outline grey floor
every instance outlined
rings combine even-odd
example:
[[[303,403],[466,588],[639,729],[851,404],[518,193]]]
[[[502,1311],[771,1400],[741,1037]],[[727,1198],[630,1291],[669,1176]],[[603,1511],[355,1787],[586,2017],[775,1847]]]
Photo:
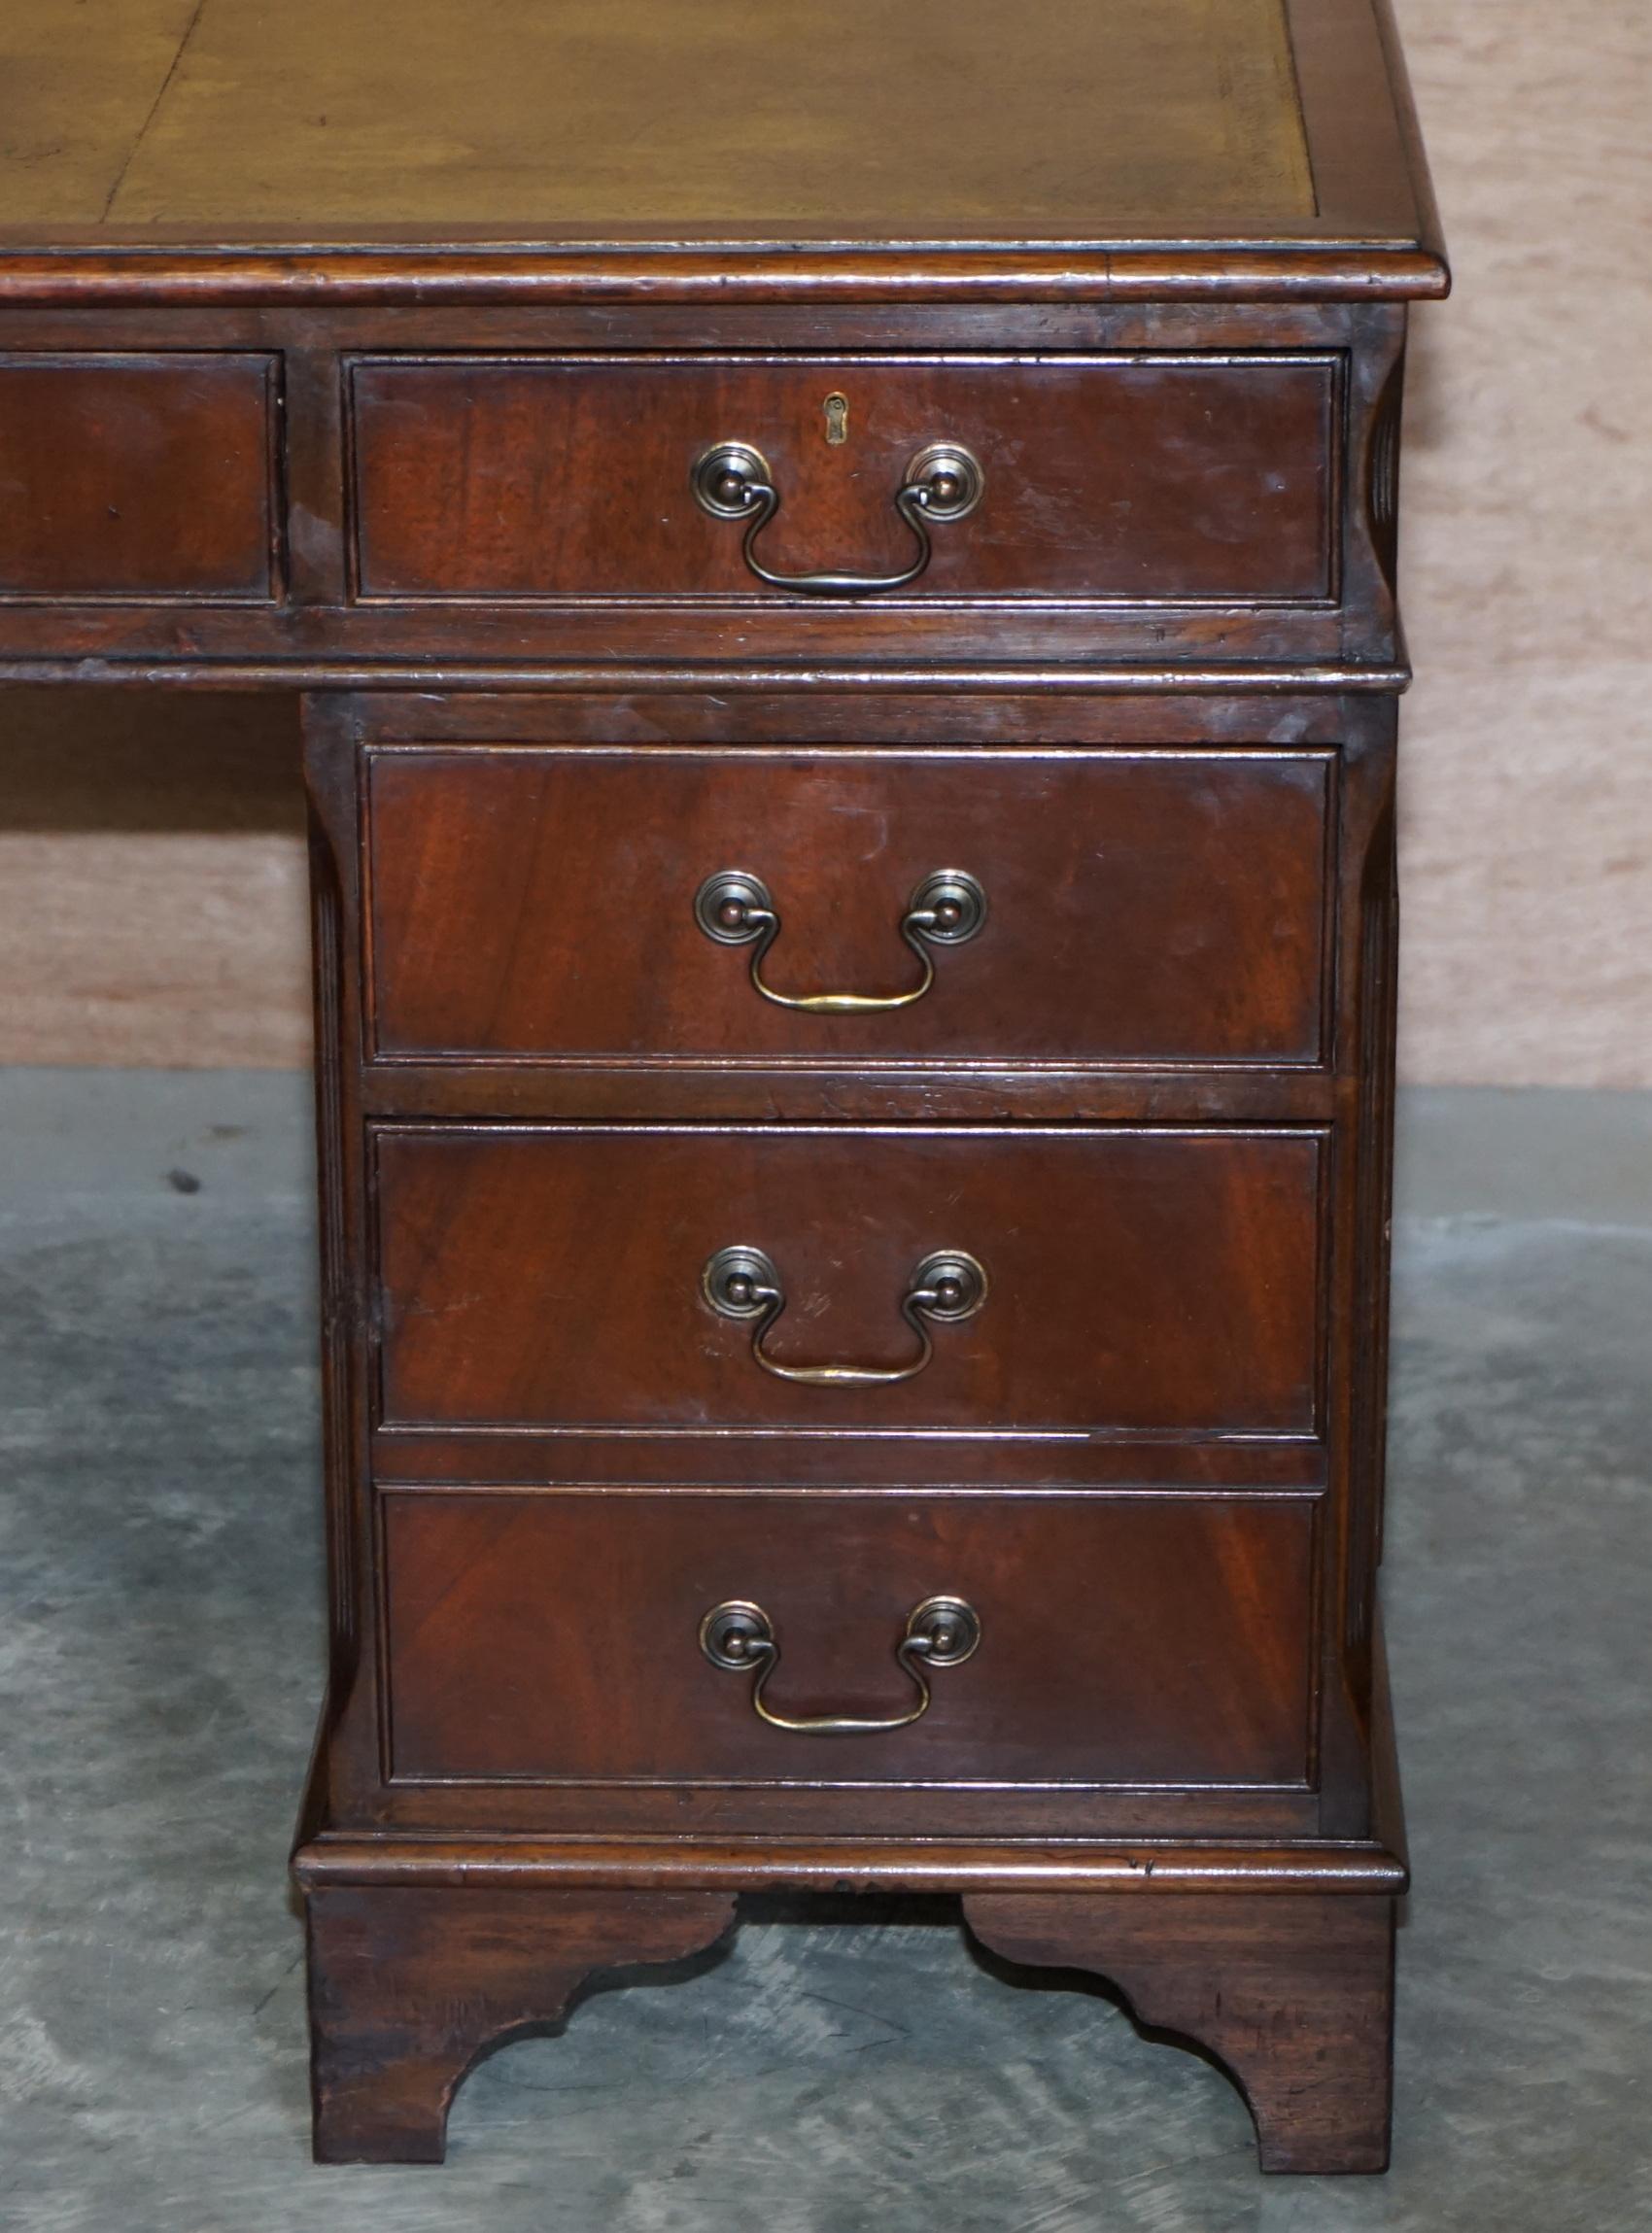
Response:
[[[1065,1985],[1014,1984],[970,1955],[945,1907],[867,1908],[850,1928],[759,1908],[730,1950],[586,2000],[561,2039],[521,2043],[481,2066],[460,2095],[445,2170],[309,2167],[299,1948],[283,1866],[323,1666],[303,1084],[283,1077],[0,1072],[1,1851],[0,2225],[120,2233],[554,2228],[560,2233],[832,2233],[912,2225],[946,2233],[1497,2228],[1652,2228],[1652,1791],[1648,1782],[1652,1097],[1430,1092],[1405,1104],[1395,1353],[1395,1439],[1387,1599],[1417,1881],[1401,1941],[1395,2167],[1385,2181],[1260,2181],[1244,2108],[1222,2076],[1183,2051],[1144,2043],[1108,2000]]]

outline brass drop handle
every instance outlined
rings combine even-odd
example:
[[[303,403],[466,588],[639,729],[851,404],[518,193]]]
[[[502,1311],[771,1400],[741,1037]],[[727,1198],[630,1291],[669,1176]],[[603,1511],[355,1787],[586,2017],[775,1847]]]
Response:
[[[958,521],[974,509],[981,496],[985,480],[977,459],[959,443],[932,442],[915,453],[894,497],[895,507],[914,537],[916,548],[911,563],[891,574],[874,576],[836,569],[784,575],[768,567],[756,554],[757,539],[778,511],[781,499],[763,453],[743,441],[722,441],[703,452],[690,472],[695,500],[713,518],[746,522],[741,550],[750,572],[769,586],[798,595],[852,597],[888,592],[912,582],[928,567],[932,555],[930,524]]]
[[[916,1689],[916,1700],[905,1712],[878,1719],[837,1714],[795,1717],[772,1709],[764,1696],[779,1661],[779,1648],[772,1620],[761,1607],[747,1600],[726,1600],[704,1617],[699,1632],[701,1649],[713,1666],[736,1672],[757,1672],[750,1695],[753,1710],[765,1724],[782,1732],[814,1735],[880,1734],[911,1726],[928,1710],[932,1700],[929,1670],[960,1665],[974,1654],[981,1640],[981,1619],[963,1598],[939,1595],[922,1601],[911,1612],[894,1656]]]
[[[719,1316],[752,1322],[751,1354],[761,1369],[777,1379],[813,1386],[865,1386],[894,1384],[912,1379],[928,1366],[934,1357],[929,1322],[955,1323],[976,1315],[987,1296],[987,1276],[980,1262],[962,1251],[948,1250],[926,1255],[915,1267],[900,1304],[900,1312],[918,1338],[919,1353],[911,1362],[891,1368],[838,1364],[789,1365],[774,1359],[764,1346],[787,1300],[774,1260],[760,1249],[736,1245],[718,1250],[703,1268],[702,1287],[706,1300]]]
[[[758,876],[742,870],[724,870],[706,878],[697,893],[693,909],[698,926],[707,938],[721,945],[752,946],[748,975],[753,987],[763,998],[779,1007],[813,1013],[872,1013],[906,1008],[925,996],[936,981],[932,945],[958,946],[976,936],[986,919],[986,897],[981,884],[965,872],[949,870],[933,872],[916,886],[899,922],[899,933],[921,963],[921,980],[908,991],[884,996],[834,991],[792,996],[775,990],[762,976],[762,963],[781,932],[781,920],[769,888]]]

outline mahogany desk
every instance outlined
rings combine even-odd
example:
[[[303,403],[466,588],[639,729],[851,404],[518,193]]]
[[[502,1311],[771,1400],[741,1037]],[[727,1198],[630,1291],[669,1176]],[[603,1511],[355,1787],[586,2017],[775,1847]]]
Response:
[[[95,21],[64,0],[11,0],[0,32],[0,677],[302,692],[313,837],[332,1672],[294,1864],[308,1906],[318,2155],[439,2159],[452,2090],[486,2044],[557,2014],[586,1974],[712,1942],[748,1886],[907,1887],[961,1893],[970,1928],[1011,1960],[1102,1972],[1143,2016],[1213,2048],[1246,2090],[1269,2170],[1379,2170],[1387,2160],[1394,1901],[1406,1880],[1378,1625],[1394,933],[1395,505],[1405,306],[1448,285],[1398,57],[1381,0],[845,0],[809,11],[767,0],[128,0]]]

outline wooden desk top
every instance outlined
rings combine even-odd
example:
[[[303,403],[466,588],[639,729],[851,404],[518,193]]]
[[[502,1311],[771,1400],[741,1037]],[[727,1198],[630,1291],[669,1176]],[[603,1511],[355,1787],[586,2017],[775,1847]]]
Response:
[[[1429,293],[1445,287],[1428,187],[1383,0],[9,0],[0,23],[0,300],[395,288],[444,277],[554,294],[623,283],[649,291],[832,287],[1119,292]]]

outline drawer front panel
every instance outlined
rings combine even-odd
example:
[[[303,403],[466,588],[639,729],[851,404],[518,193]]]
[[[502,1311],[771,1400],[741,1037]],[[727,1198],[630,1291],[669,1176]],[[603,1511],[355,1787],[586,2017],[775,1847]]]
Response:
[[[1309,1775],[1315,1506],[1307,1499],[679,1496],[388,1490],[383,1496],[392,1767],[396,1777],[475,1779],[1300,1785]],[[931,1707],[904,1729],[825,1737],[771,1728],[752,1709],[752,1674],[711,1666],[697,1640],[703,1617],[728,1599],[754,1602],[769,1618],[779,1652],[764,1701],[782,1719],[828,1715],[883,1720],[912,1710],[917,1690],[894,1656],[912,1609],[938,1594],[964,1599],[980,1619],[980,1645],[963,1664],[930,1669]]]
[[[1323,1135],[1307,1132],[1039,1129],[378,1126],[380,1401],[386,1423],[617,1427],[679,1433],[938,1429],[987,1434],[1127,1432],[1308,1434],[1316,1430]],[[732,1245],[766,1253],[786,1301],[771,1323],[717,1314],[702,1287],[709,1260]],[[903,1317],[918,1265],[936,1252],[965,1252],[982,1266],[989,1291],[974,1317]],[[836,1362],[889,1373],[914,1363],[927,1329],[934,1358],[912,1377],[874,1385],[808,1385],[774,1377],[753,1356],[754,1334],[772,1363],[799,1371]]]
[[[0,599],[263,601],[272,599],[274,360],[263,355],[175,355],[156,356],[0,357]]]
[[[1335,756],[1323,751],[752,750],[412,749],[374,750],[365,759],[368,962],[376,1052],[393,1057],[615,1058],[1315,1063],[1323,1058],[1328,867]],[[788,1010],[763,997],[749,979],[750,948],[717,944],[695,917],[702,881],[731,868],[754,874],[768,890],[782,929],[761,960],[764,981],[788,998],[836,989],[886,998],[922,982],[922,957],[933,963],[933,986],[908,1008],[847,1013]],[[899,935],[910,901],[937,871],[972,874],[986,898],[985,921],[965,944],[931,943],[920,958]]]
[[[934,442],[963,443],[985,476],[980,502],[968,516],[933,526],[934,555],[911,598],[1315,603],[1334,598],[1339,358],[1273,356],[898,360],[760,358],[358,361],[351,377],[356,591],[362,599],[774,599],[741,558],[742,523],[702,510],[690,489],[691,468],[711,445],[738,441],[761,453],[780,504],[760,537],[760,561],[782,574],[834,569],[887,576],[912,563],[915,538],[893,501],[913,458]],[[827,414],[829,395],[847,404],[841,420]]]

